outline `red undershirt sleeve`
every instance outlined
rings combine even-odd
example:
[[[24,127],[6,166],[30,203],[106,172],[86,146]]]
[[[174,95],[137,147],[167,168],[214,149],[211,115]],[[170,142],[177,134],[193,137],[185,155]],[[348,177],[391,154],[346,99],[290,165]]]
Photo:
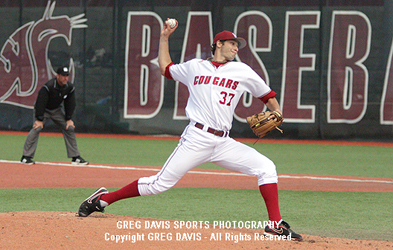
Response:
[[[173,79],[169,71],[169,68],[170,66],[176,64],[172,62],[166,66],[165,73],[165,77],[169,79],[173,80]]]
[[[264,96],[258,98],[260,99],[260,100],[266,104],[270,98],[273,98],[277,95],[276,92],[275,93],[272,89],[269,93]]]

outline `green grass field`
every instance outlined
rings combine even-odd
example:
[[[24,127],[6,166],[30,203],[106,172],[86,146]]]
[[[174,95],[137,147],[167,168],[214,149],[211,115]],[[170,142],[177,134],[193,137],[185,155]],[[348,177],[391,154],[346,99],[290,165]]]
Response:
[[[389,228],[393,222],[392,215],[393,193],[329,192],[303,191],[287,191],[279,190],[281,214],[292,226],[297,231],[305,234],[358,239],[391,240],[393,236],[393,229]],[[123,200],[113,204],[106,209],[107,213],[144,217],[179,220],[206,221],[245,221],[266,220],[267,216],[265,206],[258,190],[213,189],[203,188],[174,188],[159,195]],[[258,143],[252,146],[276,162],[278,173],[291,174],[339,175],[393,178],[391,159],[393,148],[385,147],[355,146],[276,144]],[[175,141],[93,138],[78,138],[78,144],[83,157],[94,163],[105,164],[119,164],[147,166],[161,166],[177,144]],[[38,210],[43,211],[76,211],[81,201],[93,192],[93,189],[0,189],[1,212]],[[70,161],[66,156],[64,142],[62,137],[41,136],[35,159],[37,161]],[[18,161],[21,156],[25,136],[13,135],[0,135],[0,159]],[[204,164],[201,168],[217,168],[212,164]]]

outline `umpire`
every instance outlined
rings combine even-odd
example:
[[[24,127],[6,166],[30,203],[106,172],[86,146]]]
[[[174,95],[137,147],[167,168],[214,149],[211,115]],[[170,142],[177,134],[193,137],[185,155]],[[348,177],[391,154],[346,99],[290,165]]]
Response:
[[[46,121],[50,118],[55,124],[61,128],[65,142],[68,158],[72,158],[72,164],[83,165],[89,164],[89,162],[83,159],[80,155],[78,148],[74,131],[75,127],[74,123],[71,119],[76,106],[75,91],[74,85],[68,81],[69,77],[69,69],[66,65],[57,69],[56,73],[56,77],[48,81],[40,90],[37,97],[34,108],[35,120],[33,126],[26,139],[23,150],[23,155],[21,159],[21,163],[30,165],[35,163],[32,159],[34,157],[38,142],[39,134],[42,130]],[[64,101],[64,113],[61,105]]]

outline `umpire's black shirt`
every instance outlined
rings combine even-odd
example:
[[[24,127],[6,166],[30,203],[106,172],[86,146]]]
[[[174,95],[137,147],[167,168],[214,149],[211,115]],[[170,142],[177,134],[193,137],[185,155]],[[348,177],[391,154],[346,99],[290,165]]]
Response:
[[[65,119],[70,120],[74,112],[76,105],[76,101],[74,93],[75,88],[72,83],[68,82],[62,87],[57,83],[57,79],[53,78],[46,83],[39,91],[37,99],[35,103],[35,116],[38,121],[43,121],[45,109],[53,110],[59,107],[64,100]]]

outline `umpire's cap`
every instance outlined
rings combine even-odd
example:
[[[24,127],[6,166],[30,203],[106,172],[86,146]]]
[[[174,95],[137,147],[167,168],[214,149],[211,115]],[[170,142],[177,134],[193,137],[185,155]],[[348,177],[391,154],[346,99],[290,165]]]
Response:
[[[65,76],[69,75],[69,68],[66,66],[61,66],[63,67],[59,67],[56,72],[58,74]]]
[[[213,41],[213,44],[216,44],[217,41],[226,40],[236,40],[238,43],[238,48],[240,49],[244,48],[247,44],[246,40],[244,38],[238,37],[232,32],[224,30],[224,31],[221,32],[217,34],[216,35]]]

